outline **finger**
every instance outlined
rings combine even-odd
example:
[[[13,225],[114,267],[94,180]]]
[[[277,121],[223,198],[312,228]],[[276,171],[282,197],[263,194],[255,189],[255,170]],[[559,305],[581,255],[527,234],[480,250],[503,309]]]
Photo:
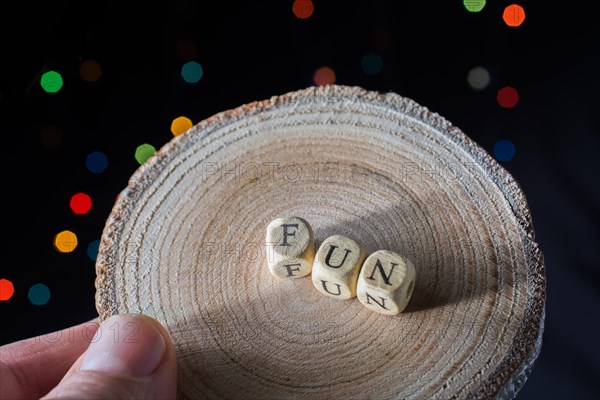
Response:
[[[96,399],[100,398],[123,399],[176,399],[176,362],[174,349],[168,334],[158,321],[146,316],[135,314],[124,314],[109,318],[98,328],[97,340],[91,343],[87,351],[73,366],[58,385],[43,399]]]
[[[51,333],[19,341],[1,346],[0,351],[0,398],[5,399],[38,398],[44,395],[60,381],[73,363],[88,347],[99,325],[96,319],[76,326]]]

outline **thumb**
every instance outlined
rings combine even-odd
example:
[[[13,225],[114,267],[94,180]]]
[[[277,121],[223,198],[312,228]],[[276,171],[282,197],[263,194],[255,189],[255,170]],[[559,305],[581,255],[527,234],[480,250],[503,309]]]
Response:
[[[98,399],[102,398],[121,399],[176,399],[176,361],[174,349],[169,336],[160,323],[154,319],[140,314],[124,314],[110,317],[102,323],[86,352],[81,356],[57,386],[42,399]]]

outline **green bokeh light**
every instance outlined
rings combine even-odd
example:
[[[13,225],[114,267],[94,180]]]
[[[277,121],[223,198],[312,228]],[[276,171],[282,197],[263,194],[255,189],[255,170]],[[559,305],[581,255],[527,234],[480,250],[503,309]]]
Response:
[[[465,8],[470,12],[479,12],[484,8],[486,4],[486,0],[464,0],[463,3]]]
[[[156,150],[152,145],[148,144],[142,144],[136,148],[135,155],[136,160],[137,160],[140,165],[144,163],[155,154]]]
[[[41,78],[40,82],[42,89],[48,93],[56,93],[62,88],[63,84],[62,76],[58,72],[50,70],[44,73]]]

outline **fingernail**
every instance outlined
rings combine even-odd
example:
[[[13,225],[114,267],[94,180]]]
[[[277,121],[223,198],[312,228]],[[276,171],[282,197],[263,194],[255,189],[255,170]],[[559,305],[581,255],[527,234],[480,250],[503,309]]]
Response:
[[[103,371],[118,375],[133,376],[141,377],[150,375],[158,366],[166,350],[165,339],[149,318],[133,314],[111,316],[101,324],[84,357],[81,370]]]

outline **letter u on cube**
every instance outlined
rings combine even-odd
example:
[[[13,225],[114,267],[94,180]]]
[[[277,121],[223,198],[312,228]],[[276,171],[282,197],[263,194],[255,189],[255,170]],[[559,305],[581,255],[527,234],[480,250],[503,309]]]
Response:
[[[312,275],[312,281],[316,289],[323,294],[340,300],[350,299],[356,296],[356,287],[361,265],[366,257],[367,251],[361,244],[350,238],[339,235],[335,235],[329,237],[322,242],[316,254],[314,261]]]

